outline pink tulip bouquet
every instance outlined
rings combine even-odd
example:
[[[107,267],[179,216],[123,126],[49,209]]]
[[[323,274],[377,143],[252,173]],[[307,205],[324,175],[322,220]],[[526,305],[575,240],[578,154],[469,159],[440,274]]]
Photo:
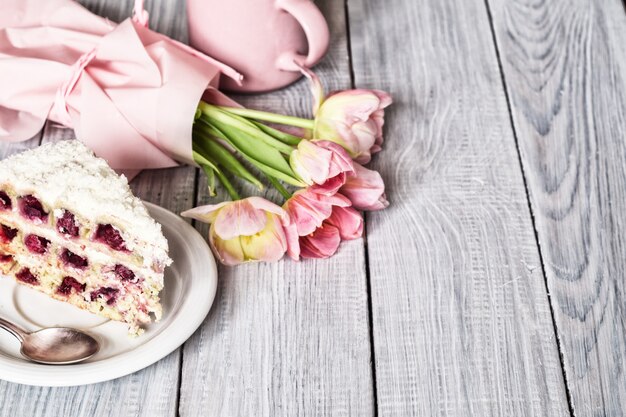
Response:
[[[181,214],[210,224],[209,239],[212,248],[223,264],[234,265],[249,261],[275,261],[287,254],[293,259],[331,257],[337,250],[341,241],[360,238],[363,231],[363,218],[359,210],[379,210],[388,206],[383,180],[378,172],[365,168],[362,164],[370,161],[372,154],[381,150],[383,138],[384,109],[392,102],[388,94],[374,90],[345,90],[325,96],[320,80],[311,72],[302,68],[312,84],[314,102],[312,120],[236,107],[223,107],[201,102],[197,110],[193,136],[194,158],[208,176],[211,192],[217,177],[234,201],[194,208]],[[260,197],[242,198],[227,177],[234,174],[262,189],[262,181],[241,163],[240,158],[255,167],[286,200],[282,207]],[[304,129],[305,137],[299,137],[269,126],[265,122]]]
[[[381,150],[384,110],[392,101],[386,93],[369,90],[346,90],[325,96],[320,81],[309,70],[301,68],[313,86],[314,118],[310,120],[242,108],[217,89],[221,75],[240,81],[241,76],[226,65],[148,28],[148,17],[141,0],[137,0],[133,16],[118,25],[93,14],[72,0],[3,0],[3,12],[0,16],[0,141],[25,141],[41,130],[47,119],[74,130],[77,136],[115,169],[131,177],[141,170],[170,167],[181,163],[198,164],[206,174],[211,192],[219,180],[233,201],[191,209],[182,215],[210,223],[209,242],[223,264],[233,265],[249,261],[275,261],[287,254],[294,259],[329,257],[335,253],[341,241],[361,237],[364,221],[359,210],[378,210],[387,207],[383,182],[379,174],[362,166],[370,160],[372,154]],[[286,199],[282,207],[260,197],[242,198],[231,180],[235,175],[263,189],[264,178]],[[280,125],[299,129],[301,136],[286,133]]]

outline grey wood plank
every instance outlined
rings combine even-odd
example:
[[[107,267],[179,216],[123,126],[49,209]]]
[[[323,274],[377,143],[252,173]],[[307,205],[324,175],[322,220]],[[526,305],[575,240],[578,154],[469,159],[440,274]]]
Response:
[[[18,153],[37,146],[40,144],[42,135],[40,131],[36,136],[26,141],[20,142],[0,142],[0,159],[3,159],[13,154]]]
[[[374,160],[388,184],[391,208],[368,215],[368,240],[378,412],[382,416],[567,416],[568,406],[553,324],[538,252],[485,4],[482,0],[449,0],[416,2],[389,0],[382,8],[376,0],[348,0],[355,80],[357,86],[390,90],[396,101],[388,113],[385,149]]]
[[[624,256],[626,213],[626,143],[626,14],[621,0],[592,1],[578,0],[561,0],[546,2],[490,0],[495,30],[532,206],[553,308],[573,411],[576,416],[622,416],[626,414],[626,375],[625,278],[626,260]]]
[[[185,344],[180,405],[180,416],[188,417],[199,415],[212,416],[366,416],[374,414],[364,249],[363,240],[343,244],[335,258],[327,260],[295,262],[287,260],[272,264],[251,264],[234,268],[221,267],[218,292],[214,307],[200,330]],[[347,88],[350,84],[344,7],[342,2],[328,0],[318,2],[329,21],[332,33],[332,45],[328,56],[316,69],[330,88]],[[243,105],[306,116],[310,114],[311,100],[306,82],[301,82],[273,94],[237,98]],[[216,201],[220,199],[208,200],[203,182],[200,189],[201,202]],[[199,229],[206,235],[208,229],[200,224]]]
[[[0,416],[87,416],[91,417],[110,416],[176,416],[182,350],[178,349],[159,362],[137,373],[109,382],[78,387],[62,388],[31,387],[0,381]],[[164,170],[145,171],[132,181],[131,186],[136,195],[178,213],[193,206],[194,201],[196,169],[189,167],[183,167]],[[164,0],[146,2],[151,15],[152,27],[184,40],[186,36],[182,3]],[[128,16],[132,7],[132,0],[114,1],[83,1],[93,11],[118,21]],[[43,141],[55,141],[75,138],[72,130],[59,128],[48,124],[43,133]],[[26,146],[35,146],[39,143],[36,138],[31,141],[9,146],[4,145],[0,149],[2,157]]]

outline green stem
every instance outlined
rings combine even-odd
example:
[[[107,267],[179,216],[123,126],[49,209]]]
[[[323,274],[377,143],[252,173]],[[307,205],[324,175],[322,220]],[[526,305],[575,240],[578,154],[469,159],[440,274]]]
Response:
[[[303,139],[303,138],[292,135],[270,127],[262,123],[255,121],[251,121],[253,124],[266,133],[270,135],[284,143],[294,146],[297,146]]]
[[[206,118],[209,123],[220,125],[220,124],[229,126],[254,139],[262,141],[268,145],[289,156],[294,149],[291,145],[286,144],[266,133],[250,122],[236,115],[223,111],[218,107],[202,102],[198,105],[203,113],[202,118]]]
[[[315,120],[307,119],[292,116],[288,116],[256,110],[241,108],[226,107],[222,106],[216,106],[221,110],[233,114],[248,118],[286,125],[309,129],[314,129]]]
[[[204,134],[205,133],[211,136],[218,138],[218,139],[227,140],[227,139],[223,133],[219,131],[205,119],[200,117],[199,121],[198,128],[202,130]]]
[[[207,187],[209,192],[209,196],[213,197],[216,195],[215,190],[215,170],[208,166],[203,164],[201,167],[203,170],[207,178]]]
[[[224,187],[227,191],[233,201],[240,200],[241,198],[240,196],[226,176],[221,172],[216,170],[216,174],[220,182]]]
[[[263,163],[236,146],[232,139],[217,127],[212,125],[210,121],[203,118],[199,120],[202,122],[200,128],[206,128],[206,133],[213,132],[214,136],[223,140],[234,149],[245,159],[266,175],[275,177],[287,183],[301,188],[307,186],[298,179],[273,167]]]
[[[283,197],[287,200],[292,197],[292,194],[275,178],[271,176],[267,175],[268,179],[271,183]]]
[[[200,165],[206,165],[218,172],[219,170],[215,164],[197,151],[198,150],[197,148],[192,150],[192,154],[194,159],[194,161]]]
[[[206,125],[196,125],[193,130],[193,145],[201,153],[205,155],[210,155],[210,159],[216,162],[217,165],[235,175],[251,183],[260,190],[263,190],[263,184],[225,147],[216,139],[212,138],[212,135],[206,133]]]

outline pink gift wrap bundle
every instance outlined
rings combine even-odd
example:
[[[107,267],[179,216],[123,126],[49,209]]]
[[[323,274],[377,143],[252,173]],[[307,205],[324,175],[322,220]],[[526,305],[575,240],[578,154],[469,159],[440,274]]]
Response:
[[[179,162],[192,163],[192,127],[197,105],[202,98],[212,103],[234,105],[228,98],[216,90],[221,73],[237,80],[241,77],[234,70],[171,39],[146,28],[139,19],[128,19],[117,25],[90,12],[72,0],[3,0],[0,18],[0,141],[25,141],[40,132],[47,118],[75,130],[77,137],[108,162],[115,169],[131,176],[143,169],[173,167]]]

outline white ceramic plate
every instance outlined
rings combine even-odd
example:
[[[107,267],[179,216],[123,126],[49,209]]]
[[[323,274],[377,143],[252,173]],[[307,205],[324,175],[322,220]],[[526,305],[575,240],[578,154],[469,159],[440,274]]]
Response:
[[[165,288],[161,295],[164,314],[161,322],[151,324],[142,336],[131,338],[127,336],[127,326],[89,313],[67,304],[51,299],[37,291],[18,284],[11,278],[0,276],[0,315],[29,330],[52,326],[66,326],[86,330],[100,341],[101,349],[93,358],[80,364],[60,366],[41,365],[24,360],[20,354],[18,341],[0,328],[0,379],[23,384],[43,386],[75,386],[111,380],[140,370],[152,364],[169,354],[186,341],[204,320],[213,302],[217,286],[217,270],[213,256],[205,241],[195,229],[176,215],[160,207],[146,203],[151,214],[163,227],[164,236],[169,240],[170,255],[175,262],[165,272]]]

